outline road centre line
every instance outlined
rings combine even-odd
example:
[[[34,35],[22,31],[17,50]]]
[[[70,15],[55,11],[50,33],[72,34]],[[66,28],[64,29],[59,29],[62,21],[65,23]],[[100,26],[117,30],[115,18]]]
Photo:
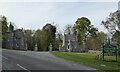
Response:
[[[16,65],[18,66],[24,70],[29,71],[27,72],[32,72],[19,64]]]
[[[8,60],[8,58],[3,56],[2,57],[7,60]]]

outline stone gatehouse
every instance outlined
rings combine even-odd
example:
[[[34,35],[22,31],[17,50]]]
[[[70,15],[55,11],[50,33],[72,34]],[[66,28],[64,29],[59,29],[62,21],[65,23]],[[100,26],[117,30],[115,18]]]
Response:
[[[84,45],[80,45],[78,44],[76,35],[72,33],[71,35],[70,33],[66,34],[64,32],[63,39],[62,47],[59,48],[59,51],[68,52],[78,52],[86,50],[85,49],[83,46]]]
[[[9,49],[15,49],[24,50],[25,49],[24,40],[24,34],[22,30],[20,29],[14,30],[14,26],[11,24],[10,23],[7,34],[7,38],[6,47]]]

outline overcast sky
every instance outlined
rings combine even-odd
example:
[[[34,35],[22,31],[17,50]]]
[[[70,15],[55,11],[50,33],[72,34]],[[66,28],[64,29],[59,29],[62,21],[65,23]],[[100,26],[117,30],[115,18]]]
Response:
[[[112,12],[116,11],[118,8],[118,3],[116,2],[19,2],[21,3],[15,2],[9,2],[5,3],[0,3],[0,15],[5,15],[8,19],[8,21],[10,21],[14,22],[17,26],[18,28],[35,29],[42,28],[46,23],[50,22],[54,22],[59,29],[63,30],[65,25],[68,24],[72,24],[72,26],[77,19],[77,18],[83,16],[87,17],[91,20],[92,24],[96,27],[101,31],[105,31],[104,27],[101,25],[100,25],[102,20],[103,20]]]

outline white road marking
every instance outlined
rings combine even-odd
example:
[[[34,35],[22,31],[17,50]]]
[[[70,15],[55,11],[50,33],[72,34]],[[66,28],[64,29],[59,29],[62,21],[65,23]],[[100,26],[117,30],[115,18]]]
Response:
[[[98,70],[96,69],[86,68],[86,70]]]
[[[16,65],[18,66],[24,70],[29,71],[27,72],[32,72],[19,64]]]
[[[8,58],[3,56],[2,57],[7,60],[8,60]]]

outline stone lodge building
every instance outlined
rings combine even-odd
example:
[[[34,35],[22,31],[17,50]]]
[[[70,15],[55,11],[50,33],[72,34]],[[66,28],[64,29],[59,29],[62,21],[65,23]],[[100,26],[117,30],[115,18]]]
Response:
[[[6,41],[7,45],[6,43],[7,46],[5,46],[9,49],[12,49],[25,50],[24,39],[24,34],[22,30],[20,29],[14,30],[14,26],[11,24],[10,24],[8,29],[7,36],[7,43]]]
[[[84,51],[86,49],[82,46],[84,45],[80,45],[78,44],[76,35],[72,33],[73,34],[67,33],[69,34],[64,34],[63,38],[63,42],[62,47],[59,48],[59,51],[68,52],[77,52]]]

